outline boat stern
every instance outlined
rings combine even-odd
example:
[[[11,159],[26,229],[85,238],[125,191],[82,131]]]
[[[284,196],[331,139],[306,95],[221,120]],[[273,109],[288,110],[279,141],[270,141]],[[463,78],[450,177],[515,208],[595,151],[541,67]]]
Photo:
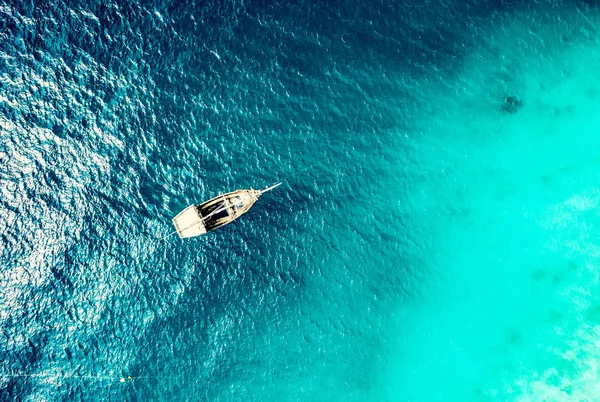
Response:
[[[206,233],[207,231],[195,205],[190,205],[176,216],[172,220],[176,230],[180,238],[186,238],[198,236]]]

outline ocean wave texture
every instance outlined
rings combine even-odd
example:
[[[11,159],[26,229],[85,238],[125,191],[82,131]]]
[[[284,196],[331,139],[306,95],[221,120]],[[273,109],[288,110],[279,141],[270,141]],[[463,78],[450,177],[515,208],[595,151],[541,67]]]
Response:
[[[600,128],[600,11],[593,1],[297,1],[26,1],[0,1],[0,399],[10,401],[268,401],[458,401],[595,400],[600,393],[599,207]],[[263,196],[246,216],[208,235],[193,239],[163,238],[173,230],[171,218],[187,206],[238,188],[261,188],[285,178],[284,185]]]

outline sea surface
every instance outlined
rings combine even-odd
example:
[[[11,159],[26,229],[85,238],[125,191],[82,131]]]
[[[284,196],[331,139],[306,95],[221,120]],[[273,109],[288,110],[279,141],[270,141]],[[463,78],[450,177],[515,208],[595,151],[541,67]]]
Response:
[[[600,395],[600,9],[594,1],[525,0],[287,1],[0,0],[0,401],[599,401]],[[250,212],[234,223],[196,239],[163,238],[174,230],[170,220],[183,208],[236,188],[263,188],[285,178],[284,184],[261,198]]]

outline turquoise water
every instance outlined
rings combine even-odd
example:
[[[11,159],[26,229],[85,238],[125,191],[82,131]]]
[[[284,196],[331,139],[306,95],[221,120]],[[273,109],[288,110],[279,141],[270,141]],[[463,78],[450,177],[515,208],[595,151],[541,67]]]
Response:
[[[598,396],[598,269],[597,265],[598,177],[599,68],[598,13],[562,9],[559,16],[522,12],[500,18],[479,34],[485,38],[473,50],[452,79],[434,83],[424,117],[418,124],[420,135],[414,139],[418,163],[428,176],[411,198],[411,210],[416,210],[429,227],[427,249],[428,261],[423,295],[408,306],[402,304],[390,335],[391,355],[385,370],[384,394],[391,400],[595,400]],[[515,113],[498,113],[498,100],[508,93],[522,99],[522,108]]]
[[[598,394],[600,304],[598,258],[600,128],[600,11],[584,2],[341,3],[159,2],[150,5],[133,2],[50,4],[46,5],[0,3],[0,191],[0,400],[418,401],[596,400]],[[286,184],[266,195],[240,220],[200,239],[160,239],[173,230],[170,219],[186,206],[237,188],[260,188],[287,176]]]

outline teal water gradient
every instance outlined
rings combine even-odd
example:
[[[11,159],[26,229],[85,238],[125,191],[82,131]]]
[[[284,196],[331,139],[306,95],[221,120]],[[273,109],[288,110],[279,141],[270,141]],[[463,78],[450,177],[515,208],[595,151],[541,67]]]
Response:
[[[599,328],[598,269],[600,72],[600,12],[586,2],[366,2],[154,2],[117,1],[99,4],[84,1],[47,4],[0,2],[0,163],[0,400],[416,401],[593,400],[598,396]],[[172,228],[170,219],[186,206],[236,188],[263,187],[291,174],[285,185],[266,195],[239,221],[199,239],[160,241]]]
[[[410,209],[415,210],[432,229],[426,251],[430,258],[425,294],[414,304],[398,306],[398,317],[389,333],[394,345],[384,377],[388,382],[384,394],[388,400],[486,401],[491,400],[596,400],[600,394],[598,383],[599,331],[598,288],[600,141],[600,48],[597,11],[560,10],[559,14],[523,12],[501,18],[479,33],[480,42],[465,60],[455,77],[435,83],[425,102],[430,105],[419,124],[420,135],[414,139],[420,167],[428,173],[419,190],[413,193]],[[498,100],[513,94],[524,102],[517,113],[500,113]]]

